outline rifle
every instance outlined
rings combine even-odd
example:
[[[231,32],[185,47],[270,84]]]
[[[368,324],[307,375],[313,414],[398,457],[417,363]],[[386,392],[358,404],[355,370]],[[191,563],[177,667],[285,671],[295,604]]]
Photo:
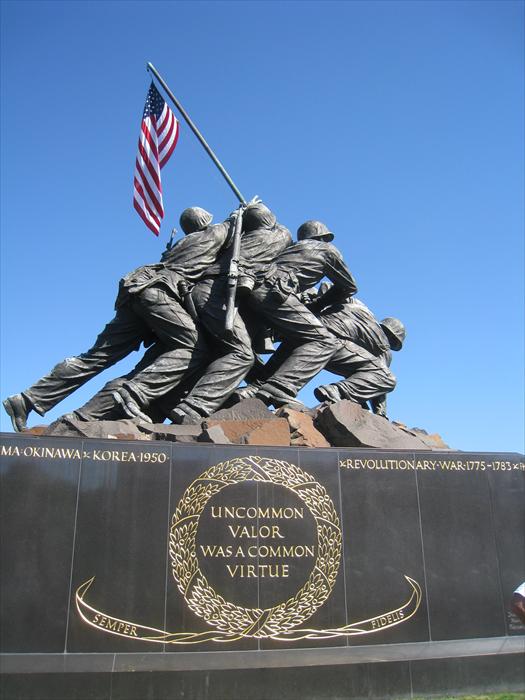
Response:
[[[235,220],[232,223],[234,230],[232,248],[232,256],[230,262],[228,274],[228,282],[226,296],[226,311],[225,334],[231,334],[235,318],[236,308],[235,304],[237,284],[239,273],[238,265],[240,256],[243,210],[243,205],[241,204],[236,212]]]

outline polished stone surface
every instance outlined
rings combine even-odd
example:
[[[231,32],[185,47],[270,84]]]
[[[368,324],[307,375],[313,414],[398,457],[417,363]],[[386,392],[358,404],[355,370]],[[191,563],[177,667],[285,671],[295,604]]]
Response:
[[[160,629],[164,628],[166,578],[166,547],[170,476],[170,446],[138,443],[89,441],[89,457],[83,460],[80,484],[73,572],[73,593],[83,583],[95,577],[88,594],[89,603],[103,613],[122,620],[136,622]],[[141,651],[159,651],[158,645],[103,632],[110,625],[99,615],[99,629],[85,624],[72,601],[70,612],[67,646],[68,652]]]
[[[81,463],[81,442],[75,439],[25,438],[6,436],[2,441],[3,453],[0,459],[0,491],[2,520],[1,555],[2,584],[1,607],[1,649],[10,652],[63,652],[65,648],[67,615],[70,599],[70,589],[78,482]]]
[[[444,695],[460,693],[465,694],[494,692],[525,691],[525,666],[522,653],[512,655],[505,655],[420,661],[412,664],[412,684],[414,697],[422,697],[431,693],[435,694],[437,690]]]
[[[486,472],[466,471],[422,471],[417,474],[423,536],[431,638],[435,640],[497,636],[505,634],[503,604],[499,579],[498,560],[489,488]],[[458,458],[466,462],[466,455]]]
[[[495,637],[473,640],[458,640],[434,642],[315,648],[304,648],[264,650],[255,654],[251,651],[218,651],[204,654],[199,651],[191,651],[180,655],[167,652],[123,653],[29,654],[13,654],[3,655],[1,662],[2,671],[7,674],[19,674],[58,673],[162,671],[267,668],[342,665],[399,661],[412,661],[498,655],[525,655],[525,637]]]
[[[350,638],[351,644],[377,644],[425,641],[429,640],[428,619],[425,592],[425,578],[416,477],[416,471],[401,469],[354,470],[343,468],[340,475],[344,518],[345,561],[348,613],[350,620],[355,621],[383,615],[375,632]],[[408,599],[412,591],[404,576],[414,579],[423,591],[422,602],[412,618],[405,619],[394,613],[390,615],[390,623],[385,613],[395,610]],[[369,453],[356,450],[349,452],[341,450],[339,456],[343,464],[350,457],[356,461],[366,462]],[[392,454],[376,451],[373,457],[381,467]]]
[[[161,674],[155,679],[143,674],[137,674],[133,680],[128,676],[118,676],[113,687],[113,698],[120,700],[138,700],[147,697],[164,698],[170,698],[177,694],[181,697],[198,698],[242,698],[246,700],[265,700],[284,697],[288,700],[318,700],[338,698],[349,698],[388,697],[388,695],[370,695],[370,691],[374,684],[369,682],[369,670],[364,664],[345,669],[345,674],[334,674],[332,667],[309,669],[260,669],[250,672],[236,671],[210,672],[206,675],[188,672],[179,674],[174,678],[168,674]],[[396,691],[405,679],[404,691],[409,688],[408,673],[404,674],[396,669],[397,673],[392,673],[392,688]]]
[[[203,555],[200,546],[213,545],[231,545],[232,539],[226,526],[217,527],[212,521],[211,510],[212,505],[247,506],[245,498],[249,498],[249,505],[257,502],[257,489],[255,485],[244,482],[222,488],[209,498],[203,512],[203,523],[208,523],[210,528],[202,528],[199,520],[196,538],[198,566],[210,576],[209,586],[219,595],[240,594],[240,603],[234,598],[224,600],[245,607],[258,607],[258,586],[256,581],[242,587],[228,579],[226,564],[232,565],[233,560],[219,556],[210,558]],[[170,498],[170,528],[181,500],[194,481],[197,490],[190,498],[201,499],[200,491],[214,484],[213,480],[197,481],[209,468],[227,463],[233,459],[253,454],[253,448],[238,447],[232,452],[228,447],[183,445],[174,444],[173,448],[172,483]],[[170,633],[186,632],[193,635],[213,631],[214,628],[188,606],[173,574],[173,560],[170,556],[168,563],[166,613],[166,628]],[[211,651],[226,646],[230,650],[258,650],[258,639],[239,635],[238,639],[224,643],[220,641],[196,641],[190,640],[186,643],[171,643],[166,645],[166,651]],[[220,571],[212,571],[212,559],[219,562]]]
[[[180,697],[196,700],[280,700],[284,697],[288,700],[358,700],[425,697],[453,693],[524,692],[525,678],[522,656],[510,655],[383,663],[325,666],[196,671],[159,671],[155,673],[136,672],[52,674],[9,674],[1,678],[0,693],[3,700],[104,700],[169,700]]]
[[[7,654],[37,653],[35,670],[55,672],[73,670],[98,674],[118,667],[124,672],[134,655],[144,660],[136,670],[175,668],[162,658],[177,656],[177,669],[235,668],[249,662],[250,667],[341,664],[354,666],[383,661],[410,661],[444,655],[513,653],[523,634],[508,616],[509,598],[523,572],[524,474],[513,455],[255,447],[35,437],[6,435],[2,441],[3,565],[11,575],[4,576],[2,651]],[[406,605],[412,590],[406,575],[422,590],[418,607]],[[307,656],[317,652],[329,655],[319,664]],[[11,672],[29,668],[12,661]]]
[[[112,673],[92,673],[56,674],[42,673],[44,674],[7,675],[0,677],[0,697],[4,700],[111,700]]]
[[[319,556],[324,554],[324,550],[320,549],[315,521],[312,515],[308,513],[308,504],[310,500],[318,506],[325,499],[331,499],[340,533],[340,546],[333,549],[334,554],[339,551],[340,563],[336,567],[337,572],[331,593],[312,615],[298,625],[298,629],[308,629],[315,638],[288,640],[262,639],[260,645],[261,649],[347,646],[347,638],[342,634],[328,636],[327,630],[335,630],[347,625],[343,555],[342,520],[337,453],[334,449],[304,449],[287,451],[285,456],[280,450],[260,448],[259,455],[272,459],[281,460],[285,459],[288,464],[297,465],[307,476],[308,487],[304,490],[306,501],[299,500],[304,506],[304,520],[294,520],[294,530],[290,521],[286,524],[287,543],[314,547],[315,557],[291,558],[289,565],[291,570],[302,570],[304,583],[313,570]],[[298,585],[294,591],[280,578],[276,588],[282,590],[281,601],[288,601],[300,590]],[[261,581],[264,594],[269,595],[265,590],[275,588],[270,580]],[[328,546],[336,530],[332,529],[327,534]],[[318,525],[322,528],[326,524],[319,518]],[[290,504],[298,502],[291,499]],[[275,489],[279,493],[283,492],[279,489]],[[322,585],[322,578],[318,578]],[[322,547],[327,546],[325,541]]]
[[[525,532],[525,510],[522,506],[525,502],[525,480],[521,471],[509,469],[508,455],[494,455],[492,461],[499,464],[500,470],[488,472],[489,487],[492,506],[492,513],[498,556],[499,570],[507,634],[515,635],[525,635],[525,624],[509,611],[509,607],[513,592],[525,579],[525,547],[521,546],[517,534]]]

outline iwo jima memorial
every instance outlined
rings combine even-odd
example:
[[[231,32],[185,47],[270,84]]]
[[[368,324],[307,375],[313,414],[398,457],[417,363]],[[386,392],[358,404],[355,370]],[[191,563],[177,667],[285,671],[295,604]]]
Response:
[[[2,698],[161,698],[222,699],[423,697],[438,693],[522,690],[525,631],[525,464],[520,454],[454,452],[437,437],[388,420],[387,397],[397,383],[390,367],[391,351],[402,351],[406,328],[395,316],[379,320],[356,295],[357,285],[324,221],[307,220],[298,227],[296,241],[267,205],[256,197],[247,202],[155,68],[148,63],[153,78],[143,116],[135,176],[134,205],[147,226],[157,234],[163,217],[159,174],[175,147],[180,127],[163,94],[175,105],[234,191],[240,205],[222,223],[201,207],[186,208],[179,219],[184,236],[169,243],[159,262],[139,267],[121,279],[113,316],[88,351],[59,363],[43,378],[3,402],[16,432],[2,435]],[[134,370],[110,381],[85,404],[46,427],[26,428],[30,412],[43,415],[86,382],[142,346],[146,349]],[[314,388],[319,405],[312,409],[300,404],[296,394],[324,368],[333,374],[334,382]]]

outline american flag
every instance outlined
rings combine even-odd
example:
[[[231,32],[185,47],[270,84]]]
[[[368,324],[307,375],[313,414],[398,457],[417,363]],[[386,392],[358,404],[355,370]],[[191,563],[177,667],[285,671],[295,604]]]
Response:
[[[169,159],[176,145],[179,133],[179,124],[172,111],[168,106],[152,81],[147,96],[141,126],[134,179],[134,207],[146,225],[155,235],[159,235],[161,221],[164,215],[160,171]]]

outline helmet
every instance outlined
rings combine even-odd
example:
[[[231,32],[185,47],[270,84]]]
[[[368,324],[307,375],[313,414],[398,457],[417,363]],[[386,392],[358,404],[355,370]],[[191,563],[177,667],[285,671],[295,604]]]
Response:
[[[213,218],[212,214],[199,207],[190,207],[183,211],[180,217],[180,225],[185,234],[187,234],[201,230],[202,230],[209,226]]]
[[[276,217],[263,203],[256,203],[258,204],[249,205],[245,210],[243,214],[243,227],[244,231],[253,231],[259,228],[273,228],[276,223]]]
[[[334,234],[329,231],[325,224],[321,222],[313,220],[309,220],[302,224],[297,231],[297,237],[299,241],[310,239],[322,239],[328,242],[333,240]]]
[[[404,325],[398,318],[388,317],[379,322],[381,327],[387,336],[392,349],[397,351],[401,349],[406,336],[406,331]]]

